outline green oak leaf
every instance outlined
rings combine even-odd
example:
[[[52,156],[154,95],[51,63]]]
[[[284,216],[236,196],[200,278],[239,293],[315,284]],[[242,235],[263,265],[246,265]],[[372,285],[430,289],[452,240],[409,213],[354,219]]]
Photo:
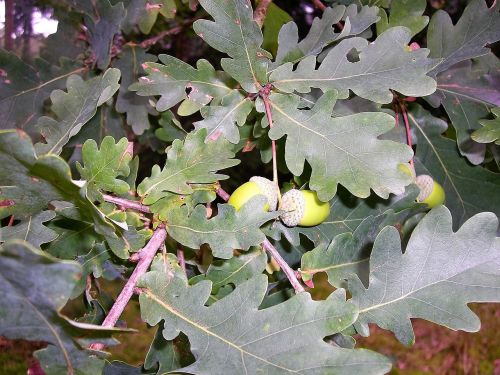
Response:
[[[114,66],[120,70],[122,75],[120,86],[116,102],[116,110],[120,113],[126,113],[127,124],[131,126],[135,134],[140,135],[151,126],[147,115],[156,113],[149,102],[148,98],[140,96],[128,89],[130,85],[137,81],[143,74],[142,64],[148,61],[155,61],[155,56],[145,52],[145,50],[135,45],[125,45],[122,50],[120,55]]]
[[[205,128],[198,131],[189,133],[184,140],[175,140],[167,153],[167,160],[163,169],[156,165],[152,169],[151,177],[146,178],[139,184],[137,191],[144,204],[150,205],[171,193],[182,194],[190,194],[194,191],[189,184],[205,184],[214,183],[219,180],[227,178],[227,176],[214,173],[218,170],[228,168],[238,164],[239,160],[232,159],[234,155],[229,142],[223,139],[211,142],[205,143],[206,133]]]
[[[218,215],[207,220],[205,206],[197,205],[189,216],[187,207],[183,206],[177,209],[170,210],[167,215],[167,231],[170,236],[181,244],[194,249],[200,248],[202,244],[207,243],[211,248],[214,256],[225,259],[232,258],[234,249],[247,251],[251,246],[259,246],[266,238],[260,228],[266,222],[279,216],[279,212],[264,212],[265,197],[260,195],[246,202],[239,211],[235,211],[234,207],[228,204],[218,204]]]
[[[434,79],[426,75],[436,64],[436,60],[427,58],[429,50],[422,48],[411,52],[407,45],[411,37],[409,29],[402,27],[394,27],[381,34],[374,42],[370,43],[364,38],[356,37],[343,40],[330,50],[316,70],[317,60],[315,56],[308,56],[299,63],[294,71],[293,63],[286,63],[274,70],[270,76],[270,82],[279,89],[286,92],[294,92],[307,93],[313,88],[320,88],[323,92],[335,89],[339,91],[339,98],[347,98],[350,90],[360,97],[380,103],[390,103],[393,99],[392,89],[408,96],[425,96],[433,93],[437,87]],[[350,61],[347,56],[353,49],[358,51],[359,58],[354,61]]]
[[[439,183],[443,186],[446,196],[446,205],[452,213],[455,225],[459,226],[476,213],[490,211],[500,216],[500,195],[496,193],[500,190],[500,174],[493,173],[479,166],[472,166],[458,154],[455,141],[441,135],[447,128],[446,122],[432,116],[420,106],[413,106],[408,115],[410,126],[415,129],[418,145],[416,154],[417,168],[417,174],[428,173]]]
[[[95,233],[93,221],[91,222],[62,218],[51,222],[48,227],[59,235],[58,237],[47,245],[44,250],[51,255],[57,258],[70,260],[74,260],[78,256],[88,253],[93,247],[99,236]]]
[[[317,247],[303,255],[300,270],[303,280],[307,281],[312,279],[314,275],[319,272],[326,272],[329,283],[338,288],[342,287],[346,288],[345,280],[352,275],[357,275],[364,285],[368,284],[367,278],[370,252],[376,237],[381,231],[390,224],[389,214],[374,217],[372,216],[365,218],[352,233],[348,232],[335,236],[330,244],[322,243]]]
[[[158,369],[154,374],[164,374],[168,372],[177,370],[194,362],[194,359],[189,350],[189,342],[186,336],[182,334],[172,340],[166,340],[163,336],[164,327],[160,324],[155,334],[153,342],[152,342],[145,359],[144,365],[144,369],[149,370]]]
[[[444,71],[459,62],[490,53],[490,49],[484,46],[500,39],[500,17],[499,15],[500,3],[496,2],[490,9],[484,0],[471,0],[456,25],[453,25],[452,21],[448,13],[442,10],[437,11],[432,17],[427,30],[427,46],[431,52],[429,56],[433,58],[444,58],[431,72],[432,76]]]
[[[500,302],[500,293],[498,287],[500,280],[500,239],[495,237],[498,226],[498,219],[493,213],[481,213],[474,216],[464,223],[458,231],[453,232],[451,214],[446,207],[440,206],[428,213],[415,229],[403,254],[398,231],[394,228],[387,227],[377,236],[370,259],[369,287],[365,288],[357,279],[351,279],[350,290],[353,296],[352,300],[359,308],[359,317],[355,324],[356,330],[363,335],[369,334],[368,323],[375,323],[385,329],[391,330],[402,343],[408,345],[414,343],[414,335],[410,318],[419,318],[428,320],[455,330],[478,331],[480,327],[480,320],[466,305],[471,302]]]
[[[200,5],[213,17],[215,21],[203,20],[194,21],[193,27],[196,33],[206,42],[214,48],[229,55],[231,57],[221,59],[221,65],[224,70],[240,83],[243,89],[248,92],[257,92],[266,81],[266,74],[271,55],[261,47],[263,40],[263,36],[258,24],[254,21],[252,6],[247,0],[229,0],[222,3],[216,0],[200,0]]]
[[[212,283],[212,294],[217,294],[221,288],[231,284],[237,286],[257,275],[262,273],[265,269],[267,262],[267,256],[260,246],[226,260],[216,260],[211,263],[205,274],[194,277],[189,280],[189,284],[194,284],[204,280],[210,280]]]
[[[17,239],[26,241],[36,248],[39,248],[42,244],[51,242],[58,237],[58,233],[42,224],[55,218],[56,214],[54,211],[43,211],[27,218],[15,226],[7,226],[0,229],[0,243],[13,239]]]
[[[117,69],[108,69],[104,74],[85,81],[80,76],[74,75],[70,76],[67,81],[67,93],[61,90],[56,90],[51,93],[52,110],[56,115],[58,120],[46,116],[39,118],[36,126],[44,138],[46,143],[37,143],[35,147],[38,155],[47,154],[60,154],[64,145],[68,142],[71,137],[77,134],[88,121],[95,115],[97,108],[110,99],[119,88],[120,71]]]
[[[78,133],[70,139],[66,146],[71,147],[80,146],[89,139],[94,139],[99,145],[106,136],[111,136],[116,139],[119,139],[127,136],[125,121],[123,117],[107,102],[97,108],[96,114],[92,117]]]
[[[377,22],[377,33],[380,34],[392,27],[401,26],[405,26],[411,30],[411,36],[413,37],[426,27],[429,21],[429,17],[421,15],[425,12],[427,3],[426,0],[393,0],[391,3],[389,18],[385,12],[381,7],[379,14],[381,18],[379,22]]]
[[[495,142],[495,144],[500,145],[500,107],[495,107],[491,111],[496,118],[492,120],[480,120],[479,122],[483,127],[473,132],[471,138],[477,142],[486,143]]]
[[[76,373],[84,375],[92,375],[101,372],[104,365],[104,361],[83,348],[72,338],[73,327],[77,322],[71,322],[59,312],[69,299],[75,284],[80,278],[81,268],[77,263],[57,260],[32,247],[26,242],[15,240],[4,244],[0,249],[0,266],[2,270],[0,278],[0,297],[2,301],[0,308],[0,334],[10,339],[22,339],[34,341],[42,341],[49,344],[47,348],[36,352],[35,356],[40,360],[42,369],[48,374]],[[85,325],[86,328],[103,330],[101,326]]]
[[[180,122],[177,120],[175,116],[171,111],[168,110],[162,113],[158,122],[161,127],[155,130],[155,136],[162,141],[167,142],[172,142],[177,139],[185,139],[187,132],[183,128]]]
[[[28,132],[33,132],[33,126],[37,119],[43,114],[44,106],[44,102],[53,90],[64,87],[65,79],[69,76],[83,71],[85,68],[70,66],[69,64],[59,67],[50,64],[46,61],[41,59],[35,59],[34,66],[29,65],[21,60],[13,53],[0,49],[0,65],[3,73],[0,79],[0,111],[2,115],[0,122],[0,129],[18,128],[23,129]]]
[[[341,117],[331,117],[332,109],[337,96],[337,92],[327,92],[319,99],[311,110],[298,110],[299,100],[296,96],[277,94],[270,95],[270,103],[274,126],[269,132],[269,137],[275,140],[287,135],[285,151],[286,164],[291,172],[297,176],[302,174],[305,160],[311,165],[312,172],[309,184],[310,188],[317,191],[320,200],[329,201],[335,195],[339,182],[353,194],[363,198],[369,197],[371,188],[380,197],[387,198],[391,192],[397,194],[403,193],[405,185],[410,184],[410,178],[397,168],[399,164],[407,162],[412,157],[412,151],[405,145],[391,141],[378,139],[378,137],[394,127],[394,118],[386,113],[359,113],[354,115]]]
[[[127,13],[122,25],[122,29],[128,34],[132,32],[134,27],[138,24],[140,32],[144,34],[149,34],[152,28],[156,22],[160,13],[165,19],[170,19],[174,17],[176,13],[176,5],[174,0],[128,0],[124,2]]]
[[[266,16],[262,27],[263,31],[263,40],[262,47],[271,53],[275,56],[278,48],[278,35],[281,28],[284,24],[293,20],[290,14],[272,2],[268,7]]]
[[[197,109],[181,114],[185,115],[193,113],[210,102],[214,98],[224,96],[233,90],[227,86],[222,79],[222,74],[214,69],[212,65],[206,60],[202,59],[198,60],[196,69],[192,67],[188,64],[172,56],[162,54],[158,56],[161,63],[147,62],[142,64],[144,70],[146,71],[147,75],[140,78],[138,82],[131,85],[129,89],[136,92],[141,96],[154,96],[159,94],[160,98],[156,104],[156,109],[160,112],[166,111],[177,104],[182,101],[188,102]],[[190,90],[188,95],[186,90]]]
[[[301,293],[280,304],[263,310],[258,309],[268,287],[267,278],[263,275],[257,276],[237,287],[232,293],[206,308],[205,304],[211,292],[211,282],[203,281],[193,286],[187,286],[183,279],[175,277],[165,284],[165,273],[155,271],[147,273],[138,283],[143,291],[139,297],[142,318],[153,326],[164,320],[163,337],[173,340],[181,331],[188,337],[196,362],[180,370],[194,374],[212,373],[215,365],[218,373],[237,374],[254,374],[261,373],[284,374],[298,373],[307,374],[329,373],[335,367],[335,374],[382,374],[389,370],[390,364],[386,358],[378,354],[365,350],[344,349],[332,346],[323,341],[324,337],[342,331],[355,321],[357,315],[354,306],[345,300],[345,292],[340,289],[324,301],[313,301],[308,293]]]
[[[237,144],[240,140],[240,135],[238,127],[244,125],[247,118],[254,106],[251,99],[245,96],[235,89],[230,93],[222,98],[220,105],[212,105],[201,108],[201,113],[204,119],[194,123],[196,129],[207,128],[207,140],[216,140],[222,135],[232,143]]]
[[[318,54],[325,47],[334,42],[349,36],[358,35],[367,29],[379,19],[377,7],[363,6],[358,10],[357,4],[352,4],[347,7],[343,5],[339,5],[332,7],[327,7],[324,11],[321,18],[315,18],[306,37],[299,42],[298,27],[295,22],[290,22],[284,25],[281,29],[278,38],[279,46],[273,68],[288,62],[295,63],[307,56]],[[345,21],[342,31],[336,33],[334,29],[335,24],[343,20]]]
[[[119,195],[127,193],[130,189],[129,185],[124,181],[118,177],[127,177],[130,172],[129,163],[132,157],[130,151],[127,151],[128,143],[127,138],[123,138],[115,144],[114,137],[108,136],[103,139],[99,150],[97,143],[93,140],[87,140],[82,147],[82,152],[83,166],[77,161],[76,166],[81,176],[85,181],[85,186],[87,193],[93,201],[101,197],[101,191],[113,192]]]
[[[88,13],[84,13],[85,25],[88,29],[89,39],[89,43],[93,53],[98,68],[102,70],[108,68],[111,58],[111,49],[113,41],[115,35],[119,33],[121,24],[126,15],[126,11],[122,2],[112,5],[109,0],[101,0],[92,5],[95,7],[96,17],[94,18]]]
[[[468,60],[455,65],[449,69],[437,75],[438,86],[436,92],[426,99],[432,106],[437,107],[442,104],[448,115],[456,132],[457,143],[461,154],[466,157],[472,164],[477,165],[483,162],[485,153],[486,147],[474,141],[470,134],[480,128],[479,119],[486,117],[491,105],[500,105],[500,92],[496,88],[500,83],[500,75],[494,71],[488,71],[477,61],[473,63]],[[499,60],[495,58],[497,65]]]

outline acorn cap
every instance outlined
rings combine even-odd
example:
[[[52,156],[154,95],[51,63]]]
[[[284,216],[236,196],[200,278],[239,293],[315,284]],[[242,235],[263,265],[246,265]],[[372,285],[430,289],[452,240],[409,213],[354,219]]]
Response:
[[[306,202],[304,197],[300,190],[292,189],[285,193],[282,197],[279,209],[285,211],[280,217],[283,223],[288,226],[293,227],[298,225],[302,218],[304,214]]]
[[[420,175],[416,177],[416,185],[420,188],[420,192],[417,198],[418,203],[423,201],[430,196],[434,188],[434,183],[435,183],[432,177],[428,175]]]
[[[277,207],[278,198],[279,190],[276,184],[266,178],[258,176],[253,176],[249,181],[256,183],[260,190],[262,194],[266,196],[269,206],[269,211],[275,211]]]

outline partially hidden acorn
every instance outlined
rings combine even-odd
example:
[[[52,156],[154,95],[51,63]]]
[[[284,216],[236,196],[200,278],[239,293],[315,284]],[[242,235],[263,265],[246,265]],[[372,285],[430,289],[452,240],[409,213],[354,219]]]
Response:
[[[316,192],[308,190],[302,190],[292,189],[285,193],[282,197],[279,209],[285,212],[280,217],[284,224],[291,227],[299,225],[308,227],[317,225],[323,222],[330,214],[330,206],[329,202],[323,202],[318,199]]]
[[[279,189],[273,182],[263,177],[258,176],[254,176],[247,182],[238,187],[232,194],[227,203],[231,205],[238,211],[248,200],[257,195],[263,195],[267,198],[267,202],[264,207],[264,211],[275,211],[277,207]]]
[[[412,178],[413,182],[414,181],[416,177],[415,172],[413,168],[410,164],[406,163],[402,163],[398,165],[399,170],[400,170],[407,175]]]
[[[430,208],[433,208],[440,205],[444,203],[445,199],[445,193],[443,187],[438,183],[429,175],[418,175],[415,182],[420,189],[420,193],[417,198],[418,202],[426,203]]]

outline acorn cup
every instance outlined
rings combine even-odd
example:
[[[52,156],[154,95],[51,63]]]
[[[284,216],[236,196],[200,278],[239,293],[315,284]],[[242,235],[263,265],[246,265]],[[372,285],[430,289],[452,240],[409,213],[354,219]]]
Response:
[[[280,217],[282,222],[289,227],[300,226],[310,227],[311,226],[315,226],[323,222],[330,215],[330,206],[329,202],[323,202],[318,199],[316,192],[309,190],[302,190],[292,189],[285,193],[282,197],[279,209],[285,212]]]
[[[264,207],[264,211],[275,211],[277,206],[279,190],[277,186],[271,181],[263,177],[258,176],[254,176],[247,182],[237,188],[230,197],[227,203],[235,207],[236,211],[239,211],[242,206],[250,199],[257,195],[263,195],[267,198],[267,202]]]
[[[445,199],[445,193],[443,187],[438,183],[429,175],[418,175],[415,182],[420,189],[420,193],[417,198],[417,202],[426,203],[431,209],[444,203]]]

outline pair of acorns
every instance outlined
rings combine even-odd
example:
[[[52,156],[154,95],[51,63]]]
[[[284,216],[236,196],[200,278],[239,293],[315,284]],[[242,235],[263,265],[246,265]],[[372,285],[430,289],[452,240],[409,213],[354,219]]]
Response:
[[[319,200],[315,192],[310,190],[303,190],[291,189],[282,196],[279,206],[279,210],[284,211],[280,216],[281,221],[286,225],[291,227],[298,226],[315,226],[323,222],[330,215],[330,206],[329,202],[323,202]],[[234,206],[237,211],[249,200],[256,195],[264,195],[267,199],[267,203],[264,208],[267,211],[275,211],[278,205],[278,200],[279,190],[276,184],[264,177],[254,176],[247,182],[237,188],[230,197],[228,201],[230,205]]]
[[[307,227],[319,225],[330,215],[330,206],[329,202],[323,202],[319,200],[316,193],[310,190],[303,190],[291,189],[282,196],[278,209],[284,212],[280,215],[281,222],[290,227],[299,226],[303,226]],[[263,177],[258,176],[254,176],[247,182],[237,188],[230,197],[228,201],[230,205],[234,206],[237,211],[249,200],[256,195],[264,195],[267,199],[267,203],[264,208],[267,211],[275,211],[278,205],[279,188],[273,182]],[[433,208],[444,203],[445,199],[445,193],[441,185],[435,181],[428,175],[420,175],[415,177],[413,170],[408,164],[401,164],[401,170],[413,178],[415,183],[420,188],[420,193],[417,198],[417,202],[423,203],[427,204],[429,208]]]

